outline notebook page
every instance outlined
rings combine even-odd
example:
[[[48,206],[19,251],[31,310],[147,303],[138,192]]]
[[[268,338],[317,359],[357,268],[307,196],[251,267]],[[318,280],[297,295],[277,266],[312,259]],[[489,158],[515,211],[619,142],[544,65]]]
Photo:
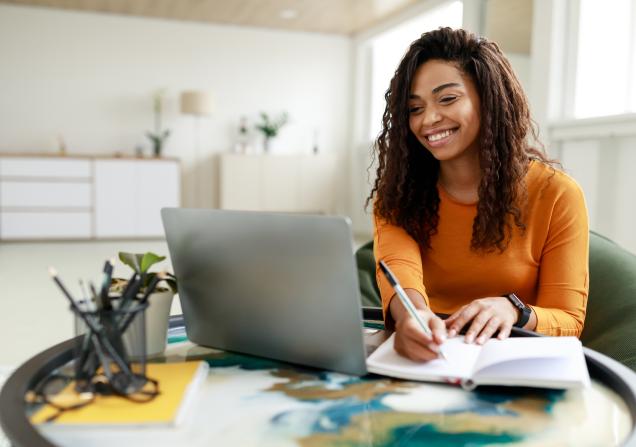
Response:
[[[427,362],[414,362],[398,354],[394,348],[395,334],[392,334],[367,360],[367,365],[370,372],[412,380],[421,380],[444,381],[448,379],[460,379],[469,377],[482,347],[477,345],[463,343],[463,337],[456,337],[448,340],[441,346],[447,359],[437,359]]]
[[[563,389],[575,387],[586,387],[590,385],[590,379],[583,355],[570,355],[563,357],[524,359],[495,364],[480,370],[475,376],[475,383],[485,385],[516,385]]]
[[[582,349],[580,341],[575,337],[513,337],[502,340],[491,339],[484,344],[481,354],[475,365],[474,374],[476,375],[479,371],[499,363],[525,359],[546,359],[562,357],[567,357],[571,352],[582,357]],[[540,364],[536,363],[538,369]]]

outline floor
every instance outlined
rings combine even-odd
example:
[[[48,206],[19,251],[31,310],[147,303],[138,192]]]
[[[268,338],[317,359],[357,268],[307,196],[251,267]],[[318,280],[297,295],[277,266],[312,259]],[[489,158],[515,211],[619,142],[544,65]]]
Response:
[[[145,240],[141,241],[119,240],[114,241],[86,241],[25,243],[19,242],[0,243],[0,288],[0,373],[9,371],[44,349],[73,336],[73,319],[66,300],[50,278],[47,268],[54,267],[72,294],[80,295],[79,279],[99,284],[104,260],[117,257],[119,251],[140,253],[150,251],[160,255],[169,255],[165,240]],[[128,277],[133,271],[116,259],[114,276]],[[181,313],[178,300],[174,300],[171,313]],[[355,238],[356,247],[369,240],[369,236]],[[168,258],[158,266],[173,271]]]

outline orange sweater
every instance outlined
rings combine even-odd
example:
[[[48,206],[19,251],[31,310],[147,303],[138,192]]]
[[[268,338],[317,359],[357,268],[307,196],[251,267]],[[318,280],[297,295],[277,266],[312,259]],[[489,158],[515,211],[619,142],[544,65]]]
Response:
[[[534,309],[537,317],[536,332],[549,335],[580,335],[583,328],[588,292],[588,251],[589,237],[587,212],[583,194],[576,182],[564,173],[533,160],[530,165],[526,180],[528,189],[528,210],[524,216],[526,227],[524,235],[515,225],[511,241],[505,251],[480,254],[470,250],[473,220],[476,214],[476,205],[459,204],[438,186],[440,196],[438,232],[431,239],[431,250],[425,250],[401,228],[375,217],[374,250],[376,261],[384,260],[396,275],[403,288],[417,289],[434,312],[450,314],[474,299],[513,292]],[[380,288],[385,315],[394,292],[377,267],[376,276]]]

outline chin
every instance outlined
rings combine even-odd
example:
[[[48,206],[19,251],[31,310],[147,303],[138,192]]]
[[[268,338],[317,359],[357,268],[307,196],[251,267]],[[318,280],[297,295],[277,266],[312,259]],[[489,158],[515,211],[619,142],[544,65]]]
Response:
[[[433,149],[426,147],[427,151],[438,161],[446,161],[451,160],[457,157],[457,152],[446,148],[433,148]]]

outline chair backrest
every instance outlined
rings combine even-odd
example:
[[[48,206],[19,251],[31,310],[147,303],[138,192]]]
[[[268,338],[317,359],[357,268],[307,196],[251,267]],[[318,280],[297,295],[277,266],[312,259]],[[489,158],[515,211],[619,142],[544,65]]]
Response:
[[[581,337],[582,343],[588,347],[609,356],[636,371],[636,255],[627,251],[609,239],[591,230],[590,234],[589,275],[589,294],[585,324]],[[381,300],[375,277],[375,261],[373,253],[373,242],[370,241],[359,248],[356,253],[360,290],[364,306],[381,307]]]
[[[381,299],[379,289],[377,285],[375,273],[376,273],[376,265],[373,250],[373,241],[370,241],[358,248],[355,255],[357,264],[359,285],[361,296],[362,305],[366,307],[381,307]]]
[[[627,251],[609,239],[591,230],[590,234],[589,275],[589,293],[586,318],[581,340],[584,345],[611,357],[636,371],[636,255]]]

